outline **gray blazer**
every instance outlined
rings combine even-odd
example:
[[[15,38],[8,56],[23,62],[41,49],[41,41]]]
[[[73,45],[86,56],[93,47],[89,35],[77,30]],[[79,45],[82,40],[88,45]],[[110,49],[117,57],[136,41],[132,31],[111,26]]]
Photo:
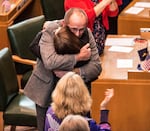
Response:
[[[73,69],[76,64],[75,55],[58,55],[55,51],[53,43],[53,36],[56,29],[60,26],[59,21],[54,21],[50,23],[48,28],[47,29],[43,34],[39,43],[40,47],[40,51],[42,59],[37,59],[37,64],[32,74],[25,87],[24,92],[25,94],[37,104],[43,107],[45,107],[49,106],[51,98],[51,94],[54,88],[54,79],[53,70],[65,70],[69,71],[73,70]],[[88,30],[89,34],[89,41],[92,54],[89,62],[81,67],[80,68],[80,74],[82,78],[83,78],[85,82],[90,82],[94,80],[98,77],[101,72],[102,69],[100,64],[100,60],[98,52],[95,41],[92,34],[90,30]]]

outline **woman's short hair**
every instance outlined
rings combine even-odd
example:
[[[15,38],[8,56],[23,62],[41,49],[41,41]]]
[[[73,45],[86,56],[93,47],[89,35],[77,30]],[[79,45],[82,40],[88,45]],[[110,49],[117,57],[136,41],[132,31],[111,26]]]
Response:
[[[51,106],[58,118],[62,119],[69,114],[76,114],[85,115],[90,111],[92,103],[92,99],[90,95],[86,85],[85,85],[83,80],[80,75],[77,74],[73,72],[68,72],[59,80],[52,94],[52,102]]]
[[[59,131],[90,131],[90,129],[88,123],[88,122],[83,116],[79,115],[69,115],[65,117],[61,124],[59,128]]]
[[[78,37],[73,34],[67,26],[63,26],[65,27],[61,27],[59,31],[54,35],[54,45],[55,49],[58,54],[76,54],[80,52],[81,44],[82,46],[81,42]]]

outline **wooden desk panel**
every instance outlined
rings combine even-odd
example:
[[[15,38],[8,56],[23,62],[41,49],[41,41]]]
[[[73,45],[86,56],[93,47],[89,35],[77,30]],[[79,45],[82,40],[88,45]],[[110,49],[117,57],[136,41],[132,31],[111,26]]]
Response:
[[[125,13],[125,11],[131,7],[137,2],[150,2],[149,0],[134,0],[119,14],[118,19],[118,34],[135,35],[140,35],[140,28],[149,28],[150,26],[150,10],[149,8],[145,8],[144,11],[143,11],[136,15],[130,14]]]
[[[142,80],[140,79],[150,80],[150,72],[143,71],[133,70],[129,70],[128,73],[128,79],[139,79]]]
[[[102,72],[97,81],[92,82],[92,91],[91,93],[93,101],[92,110],[92,116],[98,123],[99,121],[99,111],[100,103],[104,97],[104,91],[108,88],[114,88],[115,94],[108,106],[108,109],[110,109],[109,119],[112,126],[112,130],[115,131],[149,131],[150,129],[150,123],[149,125],[150,117],[150,101],[149,103],[150,97],[150,74],[147,72],[140,72],[140,74],[137,70],[137,64],[140,63],[139,58],[137,52],[139,42],[134,45],[134,51],[133,49],[130,53],[112,52],[108,51],[109,47],[106,46],[105,51],[104,49],[104,54],[105,55],[100,58],[102,63]],[[133,67],[131,68],[117,68],[117,59],[133,59]],[[110,36],[113,37],[121,37],[121,36],[113,35],[115,36]],[[132,72],[128,70],[135,70],[135,72]],[[122,36],[124,37],[129,37],[127,36]]]
[[[15,19],[18,18],[19,15],[34,1],[32,0],[24,0],[24,4],[23,2],[22,4],[23,0],[16,0],[16,6],[9,11],[9,12],[4,14],[0,13],[0,49],[4,48],[5,47],[9,47],[9,42],[7,34],[7,30],[8,26],[12,25],[13,24]],[[31,15],[31,12],[35,11],[35,9],[36,8],[32,9],[32,10],[30,10],[30,14],[28,15]],[[37,0],[35,1],[38,2],[39,5],[39,0]],[[3,0],[0,0],[0,4],[2,1]]]
[[[98,123],[99,121],[99,105],[102,100],[104,97],[104,91],[108,88],[114,88],[115,94],[114,96],[108,105],[108,109],[110,110],[109,117],[109,122],[111,123],[112,127],[112,131],[149,131],[150,129],[150,123],[149,125],[150,117],[150,101],[149,103],[150,97],[150,80],[149,82],[145,80],[141,81],[133,80],[100,80],[100,79],[92,83],[92,97],[94,101],[93,100],[92,112],[92,116]]]
[[[27,9],[27,6],[33,1],[31,0],[26,0],[26,2],[22,5],[21,6],[21,2],[18,1],[20,0],[16,0],[16,6],[11,10],[7,13],[5,14],[0,14],[0,37],[1,35],[0,42],[0,49],[4,48],[5,47],[10,47],[9,44],[9,42],[7,34],[7,30],[8,26],[12,25],[14,21],[23,11],[23,9],[24,11],[26,7]]]

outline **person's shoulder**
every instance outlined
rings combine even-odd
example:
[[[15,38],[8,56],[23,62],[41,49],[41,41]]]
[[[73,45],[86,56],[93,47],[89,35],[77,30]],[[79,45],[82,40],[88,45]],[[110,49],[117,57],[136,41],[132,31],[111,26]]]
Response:
[[[47,26],[46,30],[51,31],[56,29],[61,26],[62,26],[62,20],[53,20],[51,21],[46,21]]]
[[[47,110],[47,113],[53,114],[54,113],[52,107],[50,105]]]
[[[86,118],[88,117],[84,118],[87,120],[89,124],[91,123],[95,123],[96,125],[96,121],[94,119],[90,118]]]
[[[98,124],[96,122],[94,119],[87,119],[87,120],[89,124],[90,129],[93,131],[111,131],[111,125],[107,122],[102,122]]]
[[[88,122],[89,126],[92,131],[102,131],[100,130],[105,131],[111,131],[111,127],[110,123],[106,122],[102,122],[98,124],[99,123],[95,123],[97,122],[92,118],[85,117],[85,118]]]
[[[59,127],[62,120],[59,119],[54,113],[52,109],[52,107],[49,107],[46,114],[46,117],[48,121],[46,121],[45,125],[46,123],[46,127],[47,126],[54,130],[57,130]]]
[[[92,35],[92,33],[91,29],[87,27],[87,31],[89,35]]]
[[[87,27],[87,31],[90,32],[91,32],[91,29]]]

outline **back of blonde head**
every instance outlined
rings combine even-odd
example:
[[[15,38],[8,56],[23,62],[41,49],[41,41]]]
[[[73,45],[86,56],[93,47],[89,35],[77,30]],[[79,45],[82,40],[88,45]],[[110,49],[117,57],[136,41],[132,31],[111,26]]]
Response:
[[[52,108],[57,116],[58,118],[62,119],[69,114],[75,114],[86,115],[86,113],[90,111],[92,103],[92,100],[87,88],[82,79],[79,75],[74,73],[75,72],[69,72],[63,76],[58,82],[55,89],[52,94]]]
[[[61,124],[59,128],[59,131],[90,131],[89,126],[87,120],[83,117],[79,115],[69,115],[65,117]]]

